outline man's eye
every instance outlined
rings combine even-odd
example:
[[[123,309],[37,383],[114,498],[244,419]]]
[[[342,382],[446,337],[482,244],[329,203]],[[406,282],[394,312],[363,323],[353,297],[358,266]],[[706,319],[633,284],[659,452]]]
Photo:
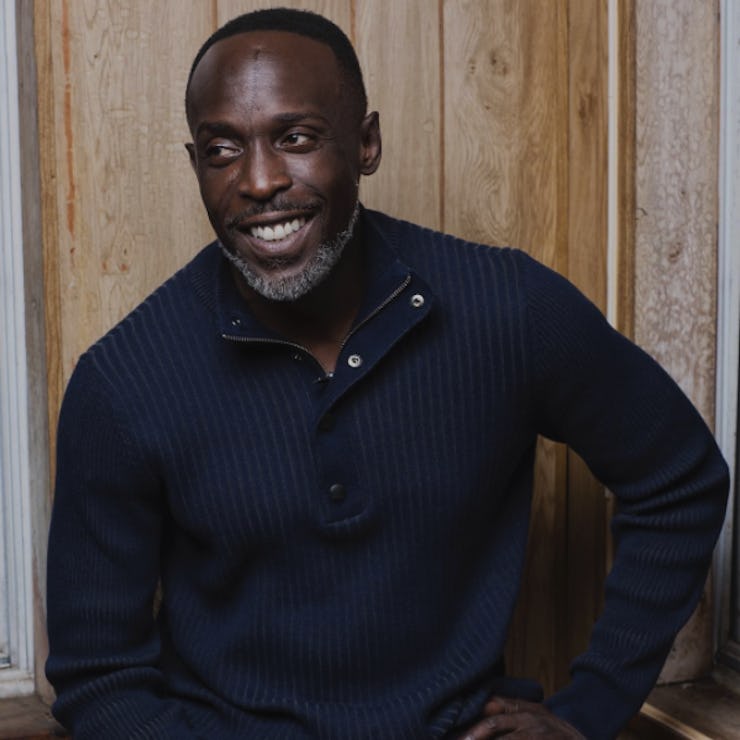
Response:
[[[311,148],[314,143],[314,138],[307,134],[298,132],[292,132],[283,137],[282,142],[281,141],[283,147],[293,150],[305,150]]]
[[[205,155],[214,164],[225,163],[229,161],[238,155],[239,151],[236,147],[224,144],[218,144],[214,143],[207,146],[205,150]]]

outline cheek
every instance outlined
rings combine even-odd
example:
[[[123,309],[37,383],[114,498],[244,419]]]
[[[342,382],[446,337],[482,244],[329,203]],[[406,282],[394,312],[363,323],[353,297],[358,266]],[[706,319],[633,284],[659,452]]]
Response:
[[[226,212],[236,183],[236,177],[235,173],[224,170],[209,171],[199,178],[201,196],[204,204],[211,217],[220,215]]]

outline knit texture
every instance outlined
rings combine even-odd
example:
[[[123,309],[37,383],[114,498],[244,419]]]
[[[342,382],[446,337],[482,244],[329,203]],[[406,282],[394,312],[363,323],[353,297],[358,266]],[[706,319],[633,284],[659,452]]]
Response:
[[[332,377],[327,377],[311,356],[260,326],[245,308],[217,245],[210,245],[81,357],[65,395],[59,425],[57,479],[49,551],[48,611],[51,652],[46,671],[59,694],[53,712],[81,740],[103,738],[410,739],[450,737],[476,718],[490,692],[536,699],[537,685],[501,676],[501,655],[520,584],[527,538],[536,434],[569,442],[620,500],[614,527],[619,546],[603,610],[588,651],[574,661],[571,683],[547,703],[590,738],[611,738],[638,708],[656,678],[673,638],[699,598],[724,511],[728,473],[708,430],[679,389],[649,357],[610,328],[596,309],[566,281],[519,251],[471,244],[365,210],[362,217],[370,288]],[[151,603],[161,578],[164,599],[155,619]]]

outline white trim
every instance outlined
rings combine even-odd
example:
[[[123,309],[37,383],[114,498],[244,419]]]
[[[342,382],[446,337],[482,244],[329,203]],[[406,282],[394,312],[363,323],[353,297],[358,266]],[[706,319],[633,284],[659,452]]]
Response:
[[[18,78],[15,17],[16,3],[3,0],[0,4],[0,525],[3,529],[4,552],[0,553],[0,566],[5,569],[5,593],[0,594],[0,608],[7,608],[8,639],[10,666],[0,670],[0,697],[33,692],[33,639],[32,556],[30,512],[28,402],[26,359],[24,288],[19,128]]]
[[[733,0],[720,0],[720,36],[721,55],[719,187],[717,367],[716,437],[731,470],[733,494],[736,490],[736,474],[739,352],[738,345],[740,337],[740,3]],[[730,609],[732,570],[740,568],[740,561],[733,562],[733,528],[736,506],[735,496],[732,494],[725,524],[719,541],[715,563],[715,576],[717,585],[716,634],[719,644],[726,642],[731,630]],[[740,624],[736,624],[735,629],[740,635]]]

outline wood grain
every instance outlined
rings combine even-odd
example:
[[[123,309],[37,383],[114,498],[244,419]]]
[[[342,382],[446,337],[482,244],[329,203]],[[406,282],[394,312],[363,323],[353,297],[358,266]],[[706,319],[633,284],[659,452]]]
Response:
[[[633,290],[635,274],[635,230],[636,214],[635,191],[636,164],[635,160],[636,144],[636,22],[635,0],[622,0],[618,5],[617,21],[618,50],[617,131],[618,148],[617,157],[617,240],[618,256],[616,328],[627,337],[633,338],[635,311]]]
[[[718,106],[718,6],[714,0],[653,0],[637,4],[637,133],[635,297],[635,336],[638,343],[654,355],[689,395],[710,424],[713,420],[716,270]]]
[[[570,178],[568,141],[570,136],[568,49],[568,3],[450,2],[444,3],[444,163],[444,222],[447,230],[476,241],[518,245],[562,272],[568,271]],[[539,544],[529,552],[523,586],[507,651],[508,668],[515,674],[537,676],[549,694],[567,679],[569,622],[564,594],[568,593],[567,456],[565,449],[548,442],[539,445],[535,471],[535,490],[529,540]],[[589,59],[589,69],[602,62],[598,59]],[[588,243],[596,241],[592,232]]]
[[[191,60],[206,29],[210,29],[211,15],[209,7],[197,3],[185,14],[179,2],[137,3],[123,5],[64,2],[39,4],[38,18],[43,19],[41,48],[50,67],[39,77],[46,123],[53,125],[54,145],[42,153],[54,158],[44,164],[45,198],[56,200],[56,209],[45,209],[45,242],[58,286],[57,313],[52,317],[49,334],[60,351],[56,369],[64,385],[80,353],[211,237],[183,144],[188,139],[183,110],[184,83]],[[53,411],[60,400],[55,393],[50,404]],[[61,385],[59,376],[50,383],[55,390]]]
[[[605,0],[570,0],[568,16],[568,62],[569,78],[568,161],[569,173],[568,260],[567,277],[604,312],[607,300],[607,201],[608,49],[607,6]],[[603,589],[606,572],[606,499],[603,487],[593,476],[584,462],[570,450],[568,456],[567,514],[567,607],[566,628],[563,633],[569,659],[586,649],[591,629],[603,608]]]
[[[218,26],[239,15],[258,9],[279,6],[313,11],[323,15],[341,27],[354,43],[354,25],[353,20],[354,10],[354,3],[347,0],[281,0],[278,4],[272,0],[215,0],[216,10],[216,17]]]
[[[383,0],[367,0],[358,4],[356,25],[358,54],[363,65],[370,109],[379,111],[383,136],[383,159],[379,171],[363,183],[362,196],[365,203],[369,206],[435,229],[441,228],[442,160],[440,155],[442,140],[440,74],[440,17],[437,3],[426,0],[410,0],[393,6],[393,12],[388,12],[390,6]]]
[[[43,740],[66,736],[51,715],[48,705],[41,701],[36,697],[18,697],[20,698],[0,700],[0,739],[5,740]]]
[[[51,474],[48,455],[49,439],[46,346],[45,338],[44,283],[39,277],[44,275],[44,264],[39,149],[39,128],[33,7],[16,0],[19,83],[19,116],[23,124],[20,130],[20,153],[21,171],[24,280],[24,303],[26,323],[26,355],[29,393],[28,406],[29,458],[33,461],[29,474],[29,485],[32,531],[42,534],[32,538],[33,557],[34,637],[34,651],[36,690],[48,700],[53,694],[45,677],[43,669],[47,653],[45,590],[47,532],[49,526],[51,502]]]
[[[462,0],[447,0],[444,4],[444,110],[445,230],[476,241],[520,246],[555,267],[563,263],[567,248],[566,218],[567,188],[562,167],[567,139],[567,82],[561,34],[566,9],[564,2],[466,2]]]
[[[718,4],[713,0],[653,0],[636,4],[636,187],[635,262],[635,340],[658,359],[694,402],[709,424],[713,424],[714,406],[717,242],[718,52]],[[706,673],[712,659],[710,596],[706,593],[695,616],[679,635],[661,679],[677,681]]]
[[[64,378],[61,365],[62,349],[62,297],[60,279],[58,224],[59,213],[57,201],[57,130],[55,118],[55,95],[54,76],[55,60],[53,56],[51,6],[49,0],[36,0],[33,7],[34,13],[33,17],[37,81],[38,164],[39,170],[41,232],[43,260],[43,270],[41,277],[44,293],[43,309],[44,319],[47,406],[47,425],[49,432],[48,464],[50,481],[54,478],[56,452],[55,432],[59,408],[64,388]]]

